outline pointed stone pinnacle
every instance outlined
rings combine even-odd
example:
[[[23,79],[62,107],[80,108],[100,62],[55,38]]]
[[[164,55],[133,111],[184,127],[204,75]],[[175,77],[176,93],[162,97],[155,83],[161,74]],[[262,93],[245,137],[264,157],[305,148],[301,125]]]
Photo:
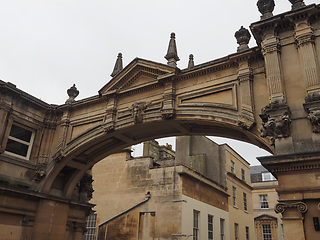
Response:
[[[168,62],[167,63],[168,65],[176,67],[177,66],[176,62],[180,60],[177,53],[177,50],[175,38],[175,33],[171,33],[171,37],[170,39],[168,48],[167,53],[165,57],[166,58]]]
[[[116,63],[115,64],[114,69],[111,75],[111,77],[117,76],[116,75],[120,72],[121,72],[123,68],[122,57],[122,53],[119,53],[117,57]]]
[[[194,58],[193,54],[190,54],[189,57],[188,69],[195,67],[194,66]]]

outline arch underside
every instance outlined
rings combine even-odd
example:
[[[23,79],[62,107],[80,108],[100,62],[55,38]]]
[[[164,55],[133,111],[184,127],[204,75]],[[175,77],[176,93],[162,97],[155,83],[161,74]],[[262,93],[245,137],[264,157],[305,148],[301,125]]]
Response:
[[[106,124],[98,124],[72,140],[67,145],[65,149],[61,152],[60,161],[52,161],[51,169],[42,187],[42,191],[69,197],[71,197],[74,188],[86,171],[90,169],[94,164],[111,154],[119,152],[129,146],[157,138],[188,135],[201,135],[216,136],[234,139],[250,143],[271,152],[273,151],[267,140],[260,137],[260,133],[254,126],[250,131],[239,126],[237,121],[221,118],[218,120],[211,116],[195,116],[190,115],[182,117],[177,116],[172,119],[163,119],[159,118],[139,123],[132,122],[122,127],[116,128],[112,130],[106,128]],[[59,189],[64,189],[61,193]]]

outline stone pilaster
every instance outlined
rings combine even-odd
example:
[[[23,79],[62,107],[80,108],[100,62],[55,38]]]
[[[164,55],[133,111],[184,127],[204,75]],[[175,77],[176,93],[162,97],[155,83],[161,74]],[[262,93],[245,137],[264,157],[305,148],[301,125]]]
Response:
[[[104,123],[105,124],[104,127],[106,132],[113,131],[115,126],[114,125],[116,120],[117,106],[116,107],[117,103],[116,98],[115,96],[111,97],[107,100],[107,102],[106,113]]]
[[[252,71],[250,67],[249,66],[247,60],[239,64],[238,76],[240,92],[241,100],[241,115],[239,121],[239,125],[247,129],[250,129],[254,123],[253,106],[252,82]]]
[[[267,80],[269,97],[269,101],[272,102],[277,101],[281,101],[285,98],[283,78],[282,73],[280,59],[280,44],[279,39],[275,36],[269,36],[263,40],[261,44],[262,48],[262,52],[264,56],[265,61],[265,65]]]
[[[307,20],[296,22],[295,35],[296,44],[297,44],[300,61],[303,78],[307,89],[307,93],[313,92],[320,89],[320,85],[319,70],[317,62],[317,58],[314,43],[314,35],[312,27],[308,25]]]
[[[275,207],[275,212],[277,213],[281,213],[282,215],[282,219],[284,227],[284,231],[286,239],[291,239],[304,240],[305,238],[303,222],[304,220],[304,215],[308,210],[307,205],[303,202],[281,201]]]
[[[162,117],[162,118],[167,119],[173,118],[173,117],[175,113],[175,109],[174,105],[175,99],[175,90],[174,85],[172,81],[165,83],[165,87],[163,97],[163,106],[161,111]]]

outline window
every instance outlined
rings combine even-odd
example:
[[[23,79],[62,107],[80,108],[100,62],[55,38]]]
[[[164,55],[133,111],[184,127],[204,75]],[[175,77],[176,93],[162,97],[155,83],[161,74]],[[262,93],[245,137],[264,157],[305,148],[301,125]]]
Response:
[[[238,224],[236,223],[234,223],[234,228],[235,240],[239,240],[238,233]]]
[[[278,180],[269,172],[265,173],[262,173],[262,181],[271,181]]]
[[[249,227],[246,226],[245,228],[246,234],[246,240],[249,240]]]
[[[241,176],[243,181],[245,181],[245,170],[243,169],[241,169]]]
[[[213,240],[213,217],[212,215],[208,215],[208,240]]]
[[[224,230],[225,232],[224,228],[225,220],[221,218],[220,219],[220,240],[225,240],[224,236],[225,236]]]
[[[200,212],[195,210],[193,212],[193,240],[199,240],[199,218]]]
[[[232,160],[231,162],[231,172],[234,173],[235,173],[235,164]]]
[[[272,240],[271,229],[270,224],[263,224],[262,227],[262,239],[265,240]]]
[[[236,193],[236,188],[234,187],[232,187],[233,191],[233,206],[237,206]]]
[[[259,195],[260,201],[260,208],[263,209],[267,209],[269,208],[268,203],[268,198],[267,194],[262,194],[264,195]]]
[[[85,233],[84,240],[94,240],[95,231],[96,223],[96,219],[97,215],[95,214],[91,214],[93,215],[89,215],[87,218],[86,228],[87,232]]]
[[[14,124],[13,124],[10,131],[5,151],[7,154],[24,158],[24,159],[28,160],[30,156],[31,150],[32,145],[34,137],[34,133],[31,131],[27,129]]]
[[[244,210],[247,211],[247,194],[245,193],[243,193],[243,198],[244,206]]]

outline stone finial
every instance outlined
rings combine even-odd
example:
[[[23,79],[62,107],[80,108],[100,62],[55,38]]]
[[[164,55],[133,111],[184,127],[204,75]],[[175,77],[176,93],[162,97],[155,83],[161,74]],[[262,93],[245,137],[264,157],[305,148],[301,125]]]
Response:
[[[75,84],[73,84],[73,85],[69,90],[68,88],[67,93],[69,97],[65,103],[71,103],[75,102],[75,98],[79,95],[79,92],[75,86]]]
[[[167,63],[168,65],[176,67],[177,66],[176,62],[180,60],[177,53],[177,50],[175,38],[175,33],[171,33],[171,37],[170,39],[168,48],[167,53],[165,57],[166,58],[168,62]]]
[[[249,49],[248,44],[250,40],[251,36],[250,32],[245,28],[242,25],[241,27],[234,35],[237,40],[237,42],[239,45],[237,49],[238,52],[245,51],[243,50]]]
[[[262,14],[261,19],[262,20],[273,16],[273,12],[275,5],[274,0],[258,0],[257,4],[259,12]]]
[[[294,10],[305,7],[306,6],[303,0],[289,0],[292,5],[292,10]]]
[[[195,67],[194,66],[194,58],[193,54],[190,54],[189,56],[188,69]]]
[[[111,73],[111,77],[113,77],[117,75],[117,74],[123,70],[122,54],[123,53],[118,53],[117,59],[115,64],[113,72]]]

